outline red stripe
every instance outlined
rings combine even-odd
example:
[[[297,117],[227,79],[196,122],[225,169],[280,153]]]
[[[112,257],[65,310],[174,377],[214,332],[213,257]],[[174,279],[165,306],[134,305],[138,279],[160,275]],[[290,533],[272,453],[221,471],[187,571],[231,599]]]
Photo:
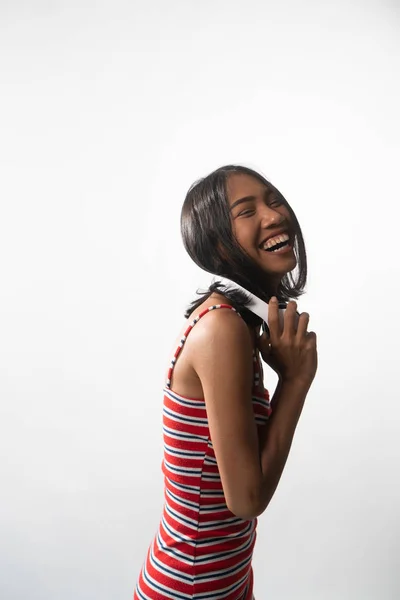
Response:
[[[167,391],[164,396],[164,406],[163,423],[170,431],[186,437],[174,439],[169,433],[164,433],[165,448],[162,469],[165,476],[165,504],[163,514],[164,525],[161,521],[145,561],[147,575],[160,585],[173,589],[176,593],[187,594],[189,598],[196,594],[219,592],[232,585],[236,588],[220,598],[235,600],[246,592],[246,600],[251,600],[253,593],[253,576],[251,562],[256,536],[257,518],[250,522],[237,519],[227,508],[217,464],[208,463],[208,459],[215,459],[214,449],[209,445],[210,437],[204,399],[195,399],[198,405],[190,403],[191,399],[183,397],[182,403],[170,396]],[[253,394],[261,398],[254,402],[254,415],[266,420],[270,413],[268,392],[262,388],[262,368],[257,358],[254,363],[254,376],[259,373],[261,389],[254,388]],[[155,591],[145,581],[143,567],[138,577],[138,587],[153,600],[163,600],[175,598],[174,593]],[[155,565],[151,564],[150,555],[151,547],[154,552]],[[193,327],[193,323],[187,327],[184,336],[188,335]],[[158,548],[157,535],[166,547]],[[168,380],[172,375],[174,366],[172,363],[168,373]],[[199,316],[199,320],[211,310],[206,309]],[[182,348],[178,347],[174,355],[177,358]],[[180,486],[192,486],[193,490],[181,488]],[[200,579],[201,575],[207,576],[207,582]],[[173,451],[182,452],[182,456],[177,456]],[[225,569],[229,569],[229,574],[220,573]],[[233,308],[228,305],[221,305],[220,308]],[[134,592],[134,600],[141,598]],[[206,494],[215,491],[215,496]],[[189,469],[199,469],[195,473]],[[216,479],[208,480],[211,475]],[[205,420],[196,423],[196,419]],[[207,507],[214,507],[208,512]],[[248,564],[238,567],[243,562]],[[235,586],[242,579],[242,583]]]

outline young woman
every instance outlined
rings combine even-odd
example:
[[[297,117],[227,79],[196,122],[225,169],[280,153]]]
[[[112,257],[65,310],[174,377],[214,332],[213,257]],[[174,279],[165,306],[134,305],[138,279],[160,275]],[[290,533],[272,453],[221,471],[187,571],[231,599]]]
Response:
[[[192,186],[187,195],[182,209],[181,228],[185,247],[191,257],[202,269],[234,281],[269,304],[269,335],[260,332],[261,320],[246,308],[247,296],[242,292],[229,290],[216,282],[199,298],[193,301],[185,315],[188,319],[176,342],[176,351],[166,377],[163,412],[165,504],[158,530],[150,546],[135,588],[134,600],[253,600],[252,556],[256,538],[257,517],[265,511],[276,489],[286,462],[304,402],[317,370],[316,334],[307,331],[309,315],[296,313],[296,299],[303,293],[307,274],[306,255],[303,237],[295,214],[281,193],[260,174],[242,166],[226,166],[215,171]],[[264,388],[261,355],[265,362],[278,374],[278,383],[272,399]],[[279,322],[278,301],[287,303],[283,324]],[[296,280],[290,273],[298,266]]]

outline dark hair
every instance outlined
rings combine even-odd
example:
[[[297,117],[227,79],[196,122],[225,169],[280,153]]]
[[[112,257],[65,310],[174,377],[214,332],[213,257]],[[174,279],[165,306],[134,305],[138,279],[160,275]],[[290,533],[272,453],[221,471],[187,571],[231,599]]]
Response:
[[[291,219],[291,228],[294,235],[294,249],[297,260],[298,275],[295,281],[291,273],[284,275],[280,281],[276,295],[279,301],[285,304],[290,300],[303,295],[307,277],[307,259],[303,236],[296,215],[280,192],[260,174],[249,168],[238,165],[228,165],[214,171],[206,177],[199,180],[191,186],[184,201],[181,213],[181,231],[184,247],[194,262],[202,269],[216,275],[229,278],[267,302],[275,292],[268,280],[268,274],[263,271],[238,243],[233,233],[226,186],[228,177],[231,173],[247,174],[259,180],[274,192],[288,209]],[[261,324],[261,320],[244,308],[248,302],[247,295],[239,291],[224,291],[222,284],[214,283],[204,292],[197,292],[201,296],[191,302],[185,313],[186,318],[214,292],[223,293],[241,314],[247,323],[256,325]]]

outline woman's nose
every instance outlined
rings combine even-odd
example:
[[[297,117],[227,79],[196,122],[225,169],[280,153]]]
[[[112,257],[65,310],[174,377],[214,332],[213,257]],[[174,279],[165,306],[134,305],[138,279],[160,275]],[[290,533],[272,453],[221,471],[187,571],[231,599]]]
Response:
[[[275,210],[266,205],[261,208],[261,219],[263,227],[267,227],[271,225],[278,225],[284,221],[285,217]]]

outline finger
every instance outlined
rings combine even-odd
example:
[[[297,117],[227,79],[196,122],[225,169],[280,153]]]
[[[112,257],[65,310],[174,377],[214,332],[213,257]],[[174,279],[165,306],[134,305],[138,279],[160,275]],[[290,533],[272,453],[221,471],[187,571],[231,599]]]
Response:
[[[292,337],[296,335],[296,323],[297,317],[296,313],[297,309],[297,303],[294,301],[290,301],[287,306],[284,314],[284,318],[283,335],[286,337]]]
[[[307,329],[309,322],[309,313],[305,312],[304,312],[300,314],[298,321],[296,337],[299,340],[305,336],[307,335]]]
[[[279,339],[281,335],[281,329],[279,321],[279,309],[278,302],[276,297],[272,297],[268,305],[268,326],[270,333],[270,338],[273,344]]]
[[[306,334],[307,341],[309,342],[309,343],[311,347],[316,347],[317,343],[317,336],[315,332],[313,331],[311,331]]]

